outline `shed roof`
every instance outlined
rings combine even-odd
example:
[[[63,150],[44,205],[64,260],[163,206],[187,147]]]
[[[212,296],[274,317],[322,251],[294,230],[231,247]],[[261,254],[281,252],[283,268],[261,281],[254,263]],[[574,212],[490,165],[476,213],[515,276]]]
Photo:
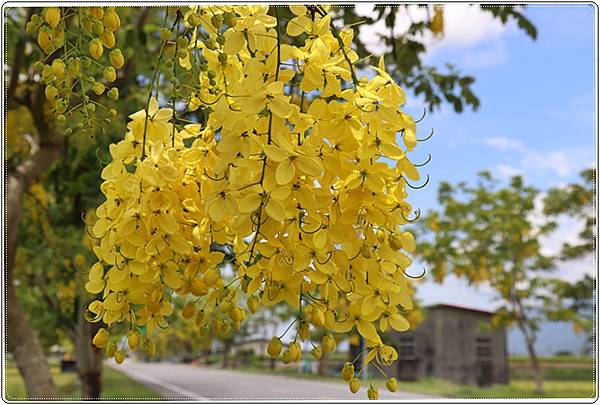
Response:
[[[461,306],[449,304],[437,304],[429,306],[425,308],[429,310],[442,309],[449,309],[467,312],[480,314],[483,315],[490,316],[494,315],[494,312],[487,311],[478,309]]]

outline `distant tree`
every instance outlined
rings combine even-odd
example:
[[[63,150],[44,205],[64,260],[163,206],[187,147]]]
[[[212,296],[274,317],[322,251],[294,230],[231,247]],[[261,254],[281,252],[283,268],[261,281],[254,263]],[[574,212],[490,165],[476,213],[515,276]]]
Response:
[[[355,6],[345,6],[334,9],[341,25],[354,25],[357,33],[354,37],[354,44],[359,54],[368,56],[367,41],[373,41],[372,37],[359,34],[370,25],[384,21],[387,32],[379,33],[378,43],[388,46],[391,51],[384,53],[386,65],[390,67],[392,77],[424,98],[427,108],[431,111],[438,109],[445,103],[450,104],[456,112],[462,112],[467,108],[478,109],[480,101],[472,89],[475,78],[469,75],[464,75],[451,60],[442,68],[425,63],[424,56],[428,50],[427,39],[433,37],[443,41],[445,7],[441,5],[424,5],[418,4],[390,5],[376,4],[372,16],[366,17],[357,14]],[[537,39],[537,29],[523,13],[524,6],[499,4],[487,4],[483,5],[472,5],[490,14],[504,25],[512,21],[528,36],[533,39]],[[426,17],[421,19],[414,18],[422,9],[426,9]],[[399,26],[402,19],[410,20],[408,27],[404,29]],[[363,64],[373,63],[374,59],[364,58]]]
[[[544,199],[544,214],[555,217],[565,215],[580,220],[583,226],[579,234],[579,240],[567,242],[563,246],[560,259],[564,262],[581,259],[594,254],[597,240],[596,230],[596,209],[594,205],[596,188],[596,171],[593,167],[580,172],[581,182],[551,189]],[[572,322],[575,332],[584,332],[587,336],[586,353],[591,352],[595,335],[594,323],[596,279],[587,274],[580,279],[572,282],[557,280],[552,287],[559,299],[553,303],[553,309],[550,314],[553,320]]]
[[[554,216],[564,214],[582,221],[583,228],[579,235],[579,242],[564,243],[561,256],[562,260],[576,259],[593,254],[596,244],[597,235],[595,234],[596,220],[596,210],[594,206],[595,196],[596,169],[591,168],[581,172],[582,183],[574,183],[562,188],[554,188],[550,190],[544,200],[544,214]]]
[[[428,269],[437,282],[441,282],[449,273],[463,278],[474,284],[487,283],[495,292],[497,299],[503,304],[494,317],[492,325],[508,325],[515,324],[525,337],[526,345],[534,375],[537,393],[543,391],[542,376],[535,345],[540,322],[548,318],[548,305],[557,297],[548,274],[553,269],[556,258],[542,254],[540,238],[555,229],[556,224],[549,220],[539,226],[534,226],[529,220],[535,208],[534,201],[539,191],[524,184],[521,177],[513,177],[509,184],[503,187],[487,172],[481,172],[476,186],[470,186],[462,182],[455,187],[443,181],[439,189],[440,211],[430,211],[421,222],[422,237],[419,250],[420,256],[428,265]]]

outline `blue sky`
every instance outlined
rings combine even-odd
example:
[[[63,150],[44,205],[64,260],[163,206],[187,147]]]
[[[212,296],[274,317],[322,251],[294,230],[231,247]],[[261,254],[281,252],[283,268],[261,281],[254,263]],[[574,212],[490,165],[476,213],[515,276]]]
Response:
[[[434,160],[425,168],[432,180],[426,189],[412,192],[409,201],[424,211],[437,207],[436,195],[439,181],[473,181],[477,172],[486,169],[491,170],[498,178],[506,179],[515,174],[523,175],[527,183],[543,190],[577,180],[579,171],[595,164],[594,9],[590,6],[567,5],[562,7],[530,6],[524,12],[538,29],[538,38],[534,41],[512,23],[504,26],[475,7],[452,4],[445,7],[445,37],[433,44],[425,60],[441,68],[449,61],[463,72],[477,78],[473,88],[482,103],[478,112],[454,113],[450,106],[444,106],[441,111],[429,113],[419,126],[420,138],[429,133],[430,127],[435,129],[434,138],[416,148],[412,158],[416,162],[423,162],[430,152]],[[491,300],[493,293],[484,287],[477,289],[455,279],[448,279],[442,286],[427,282],[418,287],[418,296],[427,304],[444,302],[492,310],[498,305]],[[538,348],[547,355],[564,348],[578,351],[582,339],[573,336],[568,325],[545,325]],[[577,237],[580,223],[564,218],[558,232],[543,242],[548,253],[556,251],[563,241]],[[566,277],[577,277],[594,271],[593,259],[563,265],[559,272]],[[410,95],[406,108],[415,118],[421,115],[423,102]],[[510,332],[509,351],[523,352],[520,335]]]

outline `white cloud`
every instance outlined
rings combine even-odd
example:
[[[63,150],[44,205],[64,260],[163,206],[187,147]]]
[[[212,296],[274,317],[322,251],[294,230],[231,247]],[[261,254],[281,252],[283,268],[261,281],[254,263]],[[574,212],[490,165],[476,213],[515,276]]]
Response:
[[[503,151],[507,151],[514,150],[520,151],[525,149],[524,145],[521,141],[505,137],[490,137],[482,139],[482,143],[493,148]]]
[[[495,165],[492,169],[492,174],[496,174],[500,177],[504,179],[513,178],[511,177],[518,176],[523,176],[523,171],[515,167],[503,164]]]
[[[559,255],[565,243],[570,244],[577,244],[583,242],[579,236],[584,226],[583,222],[579,219],[566,215],[560,215],[555,220],[557,224],[557,228],[551,233],[540,238],[540,250],[542,254],[549,256],[555,256]],[[586,274],[593,274],[595,270],[594,265],[594,256],[591,254],[580,259],[557,263],[556,272],[551,276],[570,281],[579,279]],[[534,209],[532,214],[529,219],[534,227],[537,228],[547,222],[548,219],[543,212],[543,200],[546,194],[541,192],[534,201]]]
[[[504,137],[489,137],[481,140],[481,143],[494,149],[504,152],[510,152],[519,158],[519,164],[509,166],[505,164],[497,165],[495,168],[500,170],[500,174],[508,174],[512,172],[521,174],[528,171],[547,172],[562,178],[569,176],[580,171],[586,167],[594,165],[594,157],[593,150],[586,148],[574,148],[557,150],[543,151],[527,147],[524,143],[516,139]]]
[[[479,6],[464,4],[445,4],[444,9],[444,30],[443,37],[433,37],[430,33],[422,39],[427,48],[425,59],[430,58],[437,53],[443,50],[458,50],[465,51],[464,56],[457,58],[463,68],[485,68],[498,65],[508,60],[509,55],[507,47],[503,40],[505,34],[514,29],[514,24],[510,23],[504,25],[490,13],[481,10]],[[389,28],[385,26],[385,22],[382,18],[371,25],[364,25],[360,27],[361,38],[369,51],[378,54],[389,52],[391,48],[384,45],[379,39],[378,34],[389,35]],[[405,32],[412,22],[419,22],[427,19],[432,10],[425,7],[412,6],[407,9],[401,8],[396,15],[395,33]],[[359,4],[354,7],[359,16],[376,17],[375,6],[367,4]],[[480,49],[476,48],[486,46]]]

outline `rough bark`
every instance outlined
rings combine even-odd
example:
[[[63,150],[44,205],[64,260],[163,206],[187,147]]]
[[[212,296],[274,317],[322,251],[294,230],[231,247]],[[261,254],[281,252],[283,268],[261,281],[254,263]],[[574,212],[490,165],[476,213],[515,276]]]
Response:
[[[536,393],[541,394],[543,393],[543,381],[542,372],[537,355],[535,348],[535,341],[531,335],[523,327],[521,329],[525,336],[527,348],[534,377],[534,380],[536,388]]]
[[[48,170],[60,155],[62,149],[60,142],[47,125],[43,113],[44,93],[42,87],[38,85],[30,96],[27,104],[32,114],[33,120],[39,135],[39,141],[36,145],[32,145],[32,155],[17,167],[7,171],[7,176],[5,188],[6,206],[6,296],[7,303],[6,314],[7,349],[13,354],[20,373],[24,380],[29,399],[53,398],[57,395],[42,346],[35,330],[29,325],[23,309],[18,300],[17,293],[17,287],[14,282],[14,271],[19,227],[23,205],[24,195],[31,183]],[[8,105],[12,100],[7,100]]]
[[[74,337],[78,374],[81,384],[81,398],[88,400],[100,399],[102,388],[102,350],[92,344],[93,337],[101,326],[100,323],[90,323],[86,321],[83,315],[86,301],[80,300],[80,304],[78,310],[78,323],[74,333]]]
[[[58,156],[60,150],[55,144],[41,143],[35,155],[18,167],[14,172],[8,173],[6,187],[6,239],[7,243],[6,248],[7,261],[6,274],[7,323],[6,325],[8,350],[13,354],[18,368],[25,382],[26,389],[30,399],[52,398],[56,396],[56,392],[48,365],[36,331],[32,329],[18,300],[16,288],[13,275],[15,263],[19,225],[21,216],[24,194],[32,180],[48,169]]]

